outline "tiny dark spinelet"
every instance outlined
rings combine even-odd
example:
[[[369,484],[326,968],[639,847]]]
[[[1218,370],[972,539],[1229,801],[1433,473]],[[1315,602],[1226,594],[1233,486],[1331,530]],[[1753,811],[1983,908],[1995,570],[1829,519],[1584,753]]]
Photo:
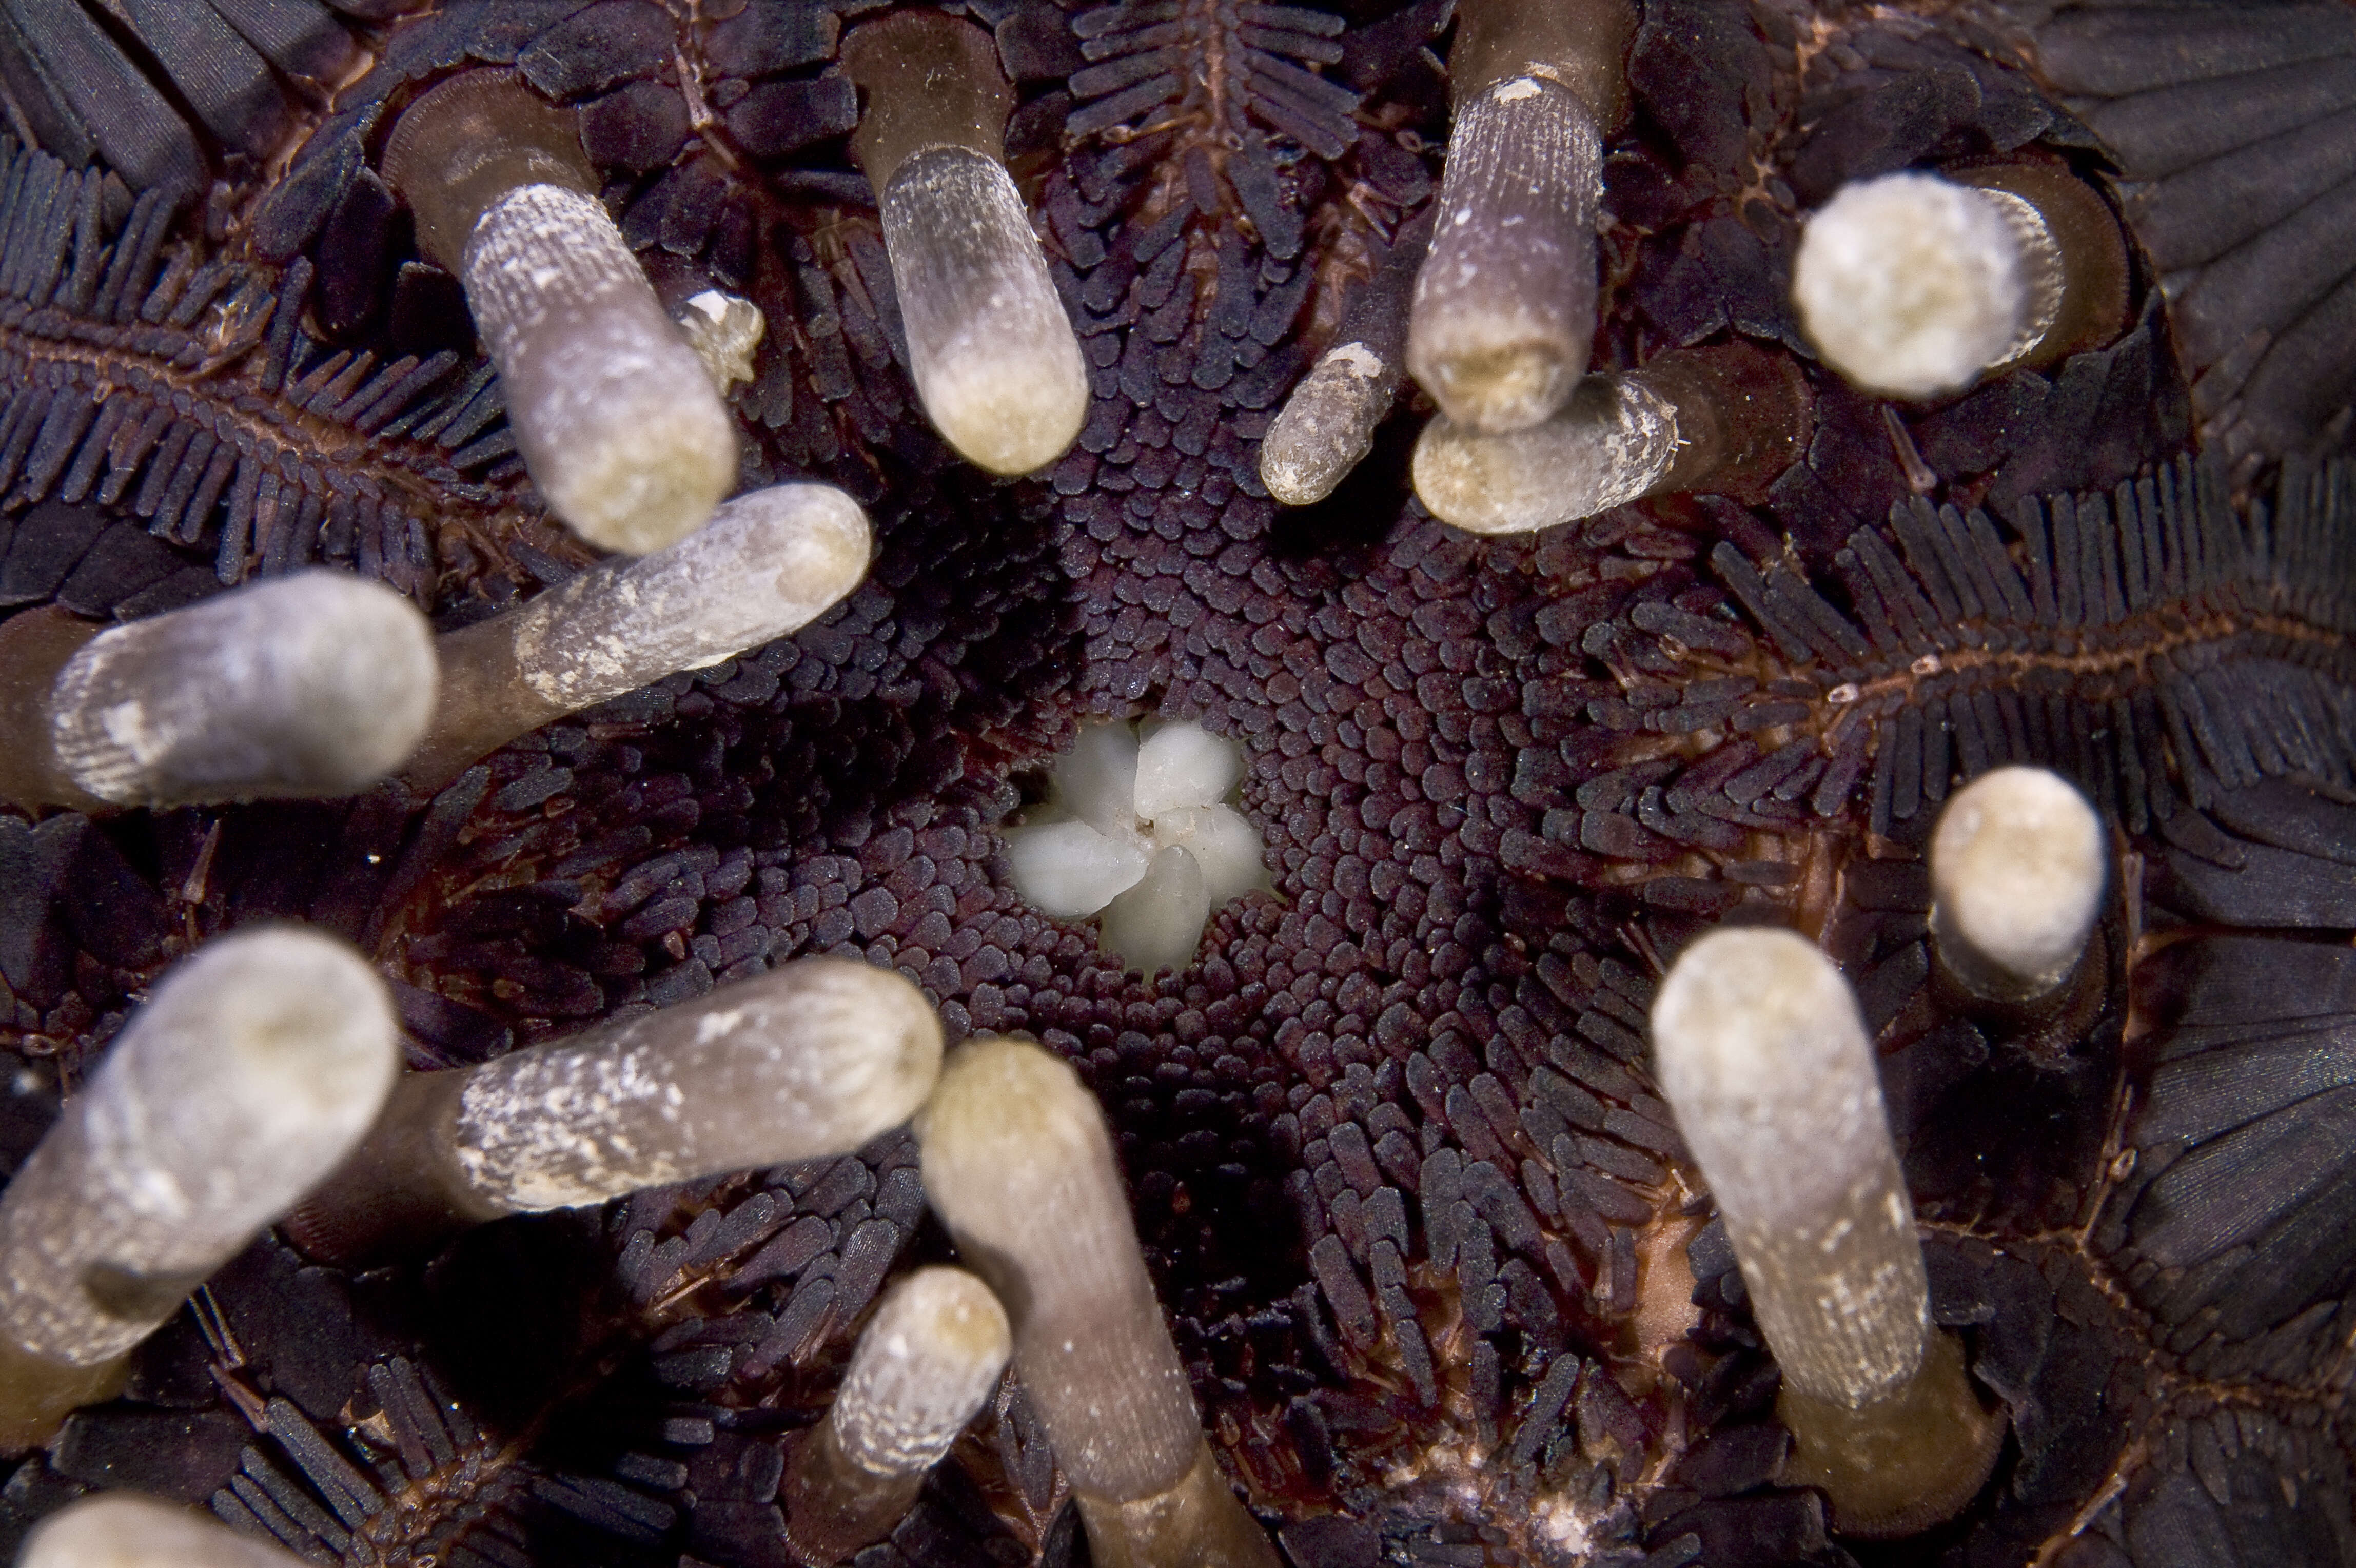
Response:
[[[0,1552],[455,1568],[909,1568],[1184,1563],[1461,1568],[2183,1568],[2356,1563],[2356,6],[2346,0],[0,0]],[[1006,835],[1138,725],[1232,747],[1264,871],[1151,975],[1023,897]],[[407,1058],[387,1116],[364,1070],[331,1127],[228,1159],[155,1041],[317,1005],[340,985]],[[1832,219],[1894,189],[1986,233],[1978,252]],[[230,984],[290,941],[329,980]],[[1926,331],[1963,342],[1927,381],[1897,373]],[[1796,1087],[1775,1127],[1815,1155],[1728,1128]],[[1795,1086],[1754,1058],[1776,1047],[1828,1064]],[[59,1171],[106,1170],[78,1226]],[[780,1082],[819,1110],[772,1127]]]

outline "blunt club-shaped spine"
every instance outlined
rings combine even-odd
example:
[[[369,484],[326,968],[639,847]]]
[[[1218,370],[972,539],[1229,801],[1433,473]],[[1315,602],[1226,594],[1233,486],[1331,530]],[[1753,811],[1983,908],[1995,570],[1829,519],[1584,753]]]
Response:
[[[2115,217],[2097,194],[2063,166],[2005,162],[1959,169],[1950,177],[1910,171],[1847,186],[1807,222],[1794,267],[1794,295],[1804,328],[1831,367],[1859,389],[1899,399],[1928,399],[1957,392],[1988,373],[2045,365],[2112,338],[2126,326],[2127,256]]]
[[[1783,1374],[1778,1413],[1795,1441],[1785,1481],[1824,1487],[1839,1530],[1869,1537],[1908,1534],[1948,1517],[1976,1493],[1992,1467],[2003,1428],[1973,1391],[1956,1340],[1933,1329],[1922,1251],[1886,1117],[1870,1046],[1849,987],[1815,945],[1791,931],[1722,928],[1695,941],[1668,972],[1651,1014],[1657,1068],[1664,1092],[1717,1203],[1762,1331]]]
[[[865,514],[847,495],[828,485],[796,482],[755,491],[728,501],[703,529],[650,556],[604,561],[516,609],[438,639],[443,698],[430,731],[403,774],[414,789],[437,790],[481,756],[548,722],[681,671],[703,668],[801,628],[862,581],[871,560],[872,534]]]
[[[366,961],[342,943],[302,929],[267,929],[220,938],[171,971],[112,1045],[105,1059],[0,1196],[0,1452],[44,1442],[72,1406],[105,1397],[119,1384],[128,1353],[174,1313],[189,1292],[286,1210],[352,1151],[381,1108],[398,1070],[397,1027],[384,987]]]
[[[1388,414],[1404,379],[1408,314],[1416,276],[1429,247],[1432,218],[1428,211],[1401,229],[1376,275],[1353,299],[1334,340],[1290,392],[1260,446],[1259,473],[1272,498],[1284,506],[1306,506],[1325,499],[1371,450],[1375,430]]]
[[[16,617],[0,633],[0,794],[23,808],[59,804],[83,811],[346,795],[365,789],[402,764],[419,744],[434,708],[438,679],[429,628],[416,607],[390,589],[328,571],[313,571],[249,586],[145,620],[103,630],[53,608]]]
[[[381,160],[385,178],[412,209],[420,250],[460,278],[486,351],[498,368],[517,447],[551,509],[586,541],[610,550],[639,554],[670,543],[703,523],[737,477],[735,429],[699,358],[669,317],[597,194],[597,182],[571,116],[544,102],[510,71],[468,70],[435,87],[403,112]]]
[[[1932,929],[1942,965],[1965,990],[1988,1000],[2019,1004],[2046,995],[2064,983],[2077,965],[2099,912],[2106,876],[2106,838],[2101,821],[2082,794],[2059,776],[2040,768],[2010,766],[1981,776],[1953,796],[1943,811],[1929,848],[1933,897]]]
[[[1624,54],[1634,26],[1627,0],[1465,0],[1449,61],[1455,111],[1431,246],[1415,286],[1407,346],[1408,369],[1448,417],[1471,430],[1496,433],[1534,425],[1560,409],[1588,368],[1595,323],[1597,279],[1596,222],[1601,186],[1601,137],[1625,113]]]
[[[1419,499],[1441,521],[1480,533],[1522,532],[1582,519],[1653,494],[1708,489],[1757,502],[1804,446],[1813,423],[1805,381],[1788,359],[1739,342],[1698,350],[1671,350],[1628,374],[1587,377],[1562,409],[1537,425],[1505,434],[1483,434],[1440,414],[1425,426],[1416,446],[1411,472]]]
[[[807,1563],[830,1565],[885,1537],[905,1515],[929,1473],[994,1391],[1012,1350],[1004,1309],[982,1281],[957,1268],[928,1267],[908,1275],[888,1292],[861,1337],[830,1413],[797,1448],[783,1484],[788,1542]]]
[[[851,149],[879,195],[883,228],[916,387],[933,426],[962,456],[994,474],[1023,475],[1054,461],[1073,443],[1086,416],[1089,391],[1084,360],[1018,192],[1003,164],[1003,126],[1014,102],[991,37],[970,24],[930,10],[907,10],[862,26],[843,39],[841,69],[861,90],[864,108]]]
[[[1205,1439],[1185,1372],[1153,1295],[1101,1109],[1070,1067],[1039,1047],[1003,1038],[977,1038],[954,1054],[916,1123],[926,1196],[965,1257],[1010,1308],[1015,1371],[1034,1403],[1080,1507],[1095,1562],[1108,1568],[1276,1568],[1270,1542],[1219,1475]]]
[[[287,1220],[286,1232],[313,1255],[338,1262],[396,1254],[434,1242],[459,1229],[509,1215],[596,1203],[642,1188],[751,1167],[848,1153],[912,1114],[937,1077],[943,1041],[939,1021],[916,988],[894,972],[854,961],[811,957],[714,991],[698,1001],[615,1021],[468,1069],[407,1076],[363,1146]]]
[[[45,1519],[27,1534],[16,1561],[17,1568],[299,1568],[305,1561],[273,1543],[245,1535],[194,1509],[124,1491],[85,1497]]]

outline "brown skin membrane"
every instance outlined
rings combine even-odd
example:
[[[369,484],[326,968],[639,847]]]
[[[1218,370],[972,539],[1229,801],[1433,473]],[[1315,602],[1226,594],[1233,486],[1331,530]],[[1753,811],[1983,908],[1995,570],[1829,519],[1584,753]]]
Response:
[[[418,1051],[465,1060],[635,1002],[681,998],[738,964],[834,950],[901,966],[937,998],[952,1030],[1023,1031],[1079,1062],[1109,1114],[1156,1282],[1222,1460],[1302,1562],[1355,1562],[1367,1529],[1529,1562],[1573,1528],[1649,1550],[1694,1537],[1706,1562],[1774,1561],[1820,1551],[1822,1514],[1756,1457],[1772,1447],[1738,1293],[1707,1245],[1634,1032],[1650,975],[1689,934],[1750,901],[1811,929],[1879,991],[1882,1048],[1925,1077],[1901,1145],[1989,1389],[2063,1413],[1956,1530],[2029,1545],[2055,1539],[2117,1478],[2119,1502],[2088,1527],[2126,1550],[2192,1461],[2138,1423],[2186,1400],[2185,1444],[2211,1444],[2221,1388],[2309,1480],[2282,1531],[2328,1530],[2345,1461],[2312,1416],[2329,1359],[2189,1377],[2090,1226],[2122,1183],[2110,1138],[2135,913],[2112,917],[2106,988],[2042,1059],[1910,972],[1909,848],[1935,811],[1925,751],[1876,805],[1876,757],[1897,754],[1905,714],[1879,717],[1831,813],[1806,808],[1845,754],[1829,680],[1804,682],[1708,559],[1716,534],[1762,562],[1787,530],[1818,587],[1853,608],[1831,557],[1922,478],[1956,506],[2116,482],[2181,440],[2181,385],[2151,324],[2048,380],[2008,381],[1942,408],[1888,412],[1816,376],[1818,436],[1767,505],[1691,500],[1515,544],[1472,544],[1412,514],[1397,475],[1412,413],[1326,507],[1283,514],[1251,493],[1255,434],[1436,172],[1397,133],[1440,141],[1446,91],[1406,48],[1354,67],[1301,23],[1266,58],[1348,83],[1373,134],[1333,157],[1266,154],[1327,112],[1275,66],[1204,71],[1199,124],[1136,113],[1137,140],[1055,136],[1071,72],[1138,57],[1002,29],[1019,98],[1009,157],[1078,285],[1099,421],[1048,479],[997,489],[948,462],[924,429],[895,360],[868,218],[812,180],[850,172],[828,103],[825,27],[744,13],[689,36],[701,98],[663,70],[601,81],[602,20],[520,60],[592,124],[617,124],[623,220],[669,305],[716,281],[762,304],[771,332],[738,421],[769,476],[810,472],[862,486],[880,539],[870,583],[811,633],[527,738],[429,802],[385,793],[344,811],[177,812],[54,845],[16,1015],[28,1050],[88,1054],[97,1018],[174,947],[271,911],[347,927],[408,984]],[[335,1306],[327,1339],[269,1316],[273,1293],[353,1289],[264,1251],[216,1288],[246,1361],[188,1392],[237,1431],[275,1394],[298,1405],[257,1448],[274,1477],[316,1492],[303,1423],[352,1455],[418,1444],[402,1551],[506,1531],[552,1560],[584,1527],[614,1554],[760,1561],[763,1460],[787,1440],[729,1410],[813,1412],[884,1273],[938,1255],[888,1148],[871,1159],[624,1206],[610,1226],[535,1220],[377,1287],[408,1314]],[[1736,336],[1781,354],[1775,247],[1795,214],[1769,182],[1848,156],[1787,45],[1742,20],[1698,43],[1666,20],[1632,43],[1633,122],[1610,145],[1601,363]],[[1091,935],[1027,912],[992,869],[993,828],[1085,714],[1193,716],[1243,741],[1278,891],[1219,916],[1194,967],[1155,983],[1114,972]],[[1002,1406],[908,1529],[988,1534],[1053,1552],[1061,1498],[1020,1403]],[[1751,797],[1801,811],[1761,827],[1690,809],[1739,734],[1765,759],[1812,736],[1817,755]],[[444,607],[498,603],[530,575],[458,536],[434,559]],[[2077,709],[2003,710],[2063,664],[1989,659],[1993,734],[2042,735]],[[660,1506],[626,1529],[550,1506],[530,1481],[572,1500],[592,1481]],[[369,334],[397,329],[404,254],[388,241],[371,265]],[[1244,60],[1243,20],[1187,17],[1182,45]],[[160,1407],[138,1391],[85,1421],[94,1442]],[[2209,1470],[2235,1496],[2262,1450],[2240,1438]],[[322,270],[363,248],[343,224],[302,243]],[[1987,124],[1939,101],[1963,144],[1989,152]],[[428,1371],[468,1414],[418,1415]],[[662,93],[696,134],[661,149]],[[45,1498],[89,1461],[44,1459]],[[1672,705],[1698,729],[1646,724]]]

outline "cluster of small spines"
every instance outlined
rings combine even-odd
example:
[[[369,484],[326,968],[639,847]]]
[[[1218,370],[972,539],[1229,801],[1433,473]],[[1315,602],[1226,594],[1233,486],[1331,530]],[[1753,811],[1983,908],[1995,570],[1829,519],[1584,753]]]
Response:
[[[550,508],[592,543],[637,553],[662,547],[701,525],[736,477],[735,429],[697,357],[665,314],[621,233],[595,197],[596,182],[572,121],[509,73],[475,70],[448,80],[405,110],[383,156],[386,181],[412,209],[422,250],[461,279],[489,359],[498,366],[516,443]]]
[[[1070,75],[1069,91],[1086,104],[1066,117],[1066,133],[1082,137],[1145,122],[1208,116],[1214,87],[1189,61],[1208,57],[1222,60],[1226,80],[1218,84],[1230,121],[1214,132],[1258,138],[1251,118],[1328,159],[1342,158],[1360,133],[1353,119],[1360,95],[1309,68],[1341,62],[1343,19],[1308,7],[1253,3],[1216,7],[1205,19],[1153,0],[1129,1],[1080,13],[1071,23],[1088,67]],[[1203,37],[1205,28],[1216,28],[1216,38]]]
[[[1921,400],[1959,392],[1984,375],[2017,366],[2039,366],[2107,340],[2126,327],[2126,263],[2117,225],[2102,201],[2065,169],[1997,164],[1962,172],[1959,181],[1927,174],[1896,173],[1847,187],[1808,220],[1794,267],[1793,292],[1804,328],[1831,366],[1864,391]]]
[[[455,354],[410,355],[380,366],[371,350],[321,352],[299,326],[316,271],[300,257],[281,276],[205,252],[198,242],[170,242],[180,208],[173,191],[151,188],[134,199],[101,170],[71,175],[47,155],[5,145],[0,196],[0,288],[20,387],[0,412],[0,483],[17,505],[44,499],[123,507],[162,541],[197,545],[219,527],[216,570],[221,583],[286,571],[317,559],[351,565],[414,596],[431,589],[435,556],[424,526],[381,475],[403,469],[457,502],[491,510],[509,497],[511,437],[504,428],[483,435],[503,411],[488,370],[453,385]],[[160,554],[152,579],[177,563]]]
[[[171,972],[114,1043],[104,1062],[0,1196],[0,1359],[9,1365],[0,1412],[0,1445],[16,1450],[44,1441],[71,1407],[104,1397],[121,1383],[126,1355],[177,1309],[186,1294],[294,1204],[356,1146],[382,1106],[399,1069],[391,1002],[372,969],[341,943],[305,931],[264,929],[221,938]]]
[[[933,12],[909,12],[864,25],[844,38],[842,70],[867,99],[851,150],[879,193],[882,222],[914,381],[928,418],[954,449],[986,470],[1009,476],[1031,472],[1060,457],[1078,432],[1089,402],[1086,368],[1025,209],[1003,162],[1003,127],[1014,100],[989,37],[971,25]]]
[[[1806,940],[1788,930],[1719,929],[1688,946],[1665,978],[1651,1017],[1660,1081],[1732,1241],[1755,1319],[1783,1373],[1778,1415],[1793,1434],[1796,1451],[1785,1476],[1824,1487],[1839,1530],[1869,1537],[1910,1534],[1949,1517],[1978,1490],[1995,1460],[2005,1423],[1982,1410],[1955,1341],[1933,1330],[1921,1245],[1884,1111],[1872,1050],[1851,993],[1834,965]]]
[[[940,1020],[911,984],[893,972],[854,961],[812,958],[712,993],[699,1001],[607,1024],[467,1069],[409,1076],[369,1142],[289,1219],[289,1233],[319,1255],[343,1260],[411,1249],[498,1216],[594,1203],[651,1186],[848,1151],[909,1116],[932,1087],[941,1051]]]

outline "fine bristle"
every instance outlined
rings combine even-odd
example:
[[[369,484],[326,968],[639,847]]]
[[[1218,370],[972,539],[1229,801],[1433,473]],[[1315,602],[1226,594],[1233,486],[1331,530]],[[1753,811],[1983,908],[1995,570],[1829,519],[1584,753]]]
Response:
[[[387,588],[318,570],[268,583],[99,635],[64,666],[50,694],[51,733],[60,768],[77,787],[112,804],[157,806],[265,798],[344,795],[362,789],[401,765],[418,746],[433,712],[438,677],[427,624],[413,606]]]
[[[2012,767],[1985,774],[1951,798],[1941,815],[1930,846],[1934,925],[1941,956],[1966,986],[1980,993],[2015,998],[2042,993],[2060,983],[2077,962],[2097,914],[2105,881],[2107,843],[2101,821],[2081,793],[2055,774],[2040,768]]]
[[[1408,371],[1451,420],[1474,430],[1495,433],[1524,429],[1548,417],[1567,400],[1588,367],[1597,296],[1595,220],[1601,180],[1601,145],[1592,116],[1570,91],[1550,81],[1522,75],[1487,89],[1458,105],[1431,247],[1415,287],[1407,347]]]
[[[374,1120],[396,1075],[395,1024],[383,983],[345,944],[299,929],[265,929],[220,938],[171,972],[118,1039],[97,1074],[0,1197],[0,1322],[11,1344],[55,1360],[85,1367],[126,1351],[176,1310],[183,1294],[295,1203],[346,1156]]]
[[[1927,1284],[1908,1196],[1896,1162],[1869,1044],[1847,983],[1815,946],[1788,930],[1721,928],[1693,943],[1671,968],[1651,1013],[1662,1090],[1719,1207],[1762,1333],[1781,1363],[1786,1385],[1818,1400],[1854,1408],[1890,1396],[1916,1373],[1929,1328]]]
[[[893,176],[882,197],[884,231],[905,325],[913,375],[926,413],[945,439],[969,461],[994,473],[1016,475],[1033,472],[1062,456],[1078,434],[1089,403],[1086,366],[1020,198],[1003,166],[992,158],[960,147],[939,147],[916,155]]]
[[[1858,387],[1892,396],[1922,399],[1958,390],[2016,352],[2032,310],[2032,279],[2019,234],[1998,196],[1928,175],[1897,174],[1848,186],[1812,217],[1805,227],[1794,271],[1794,295],[1805,329],[1828,363]]]

